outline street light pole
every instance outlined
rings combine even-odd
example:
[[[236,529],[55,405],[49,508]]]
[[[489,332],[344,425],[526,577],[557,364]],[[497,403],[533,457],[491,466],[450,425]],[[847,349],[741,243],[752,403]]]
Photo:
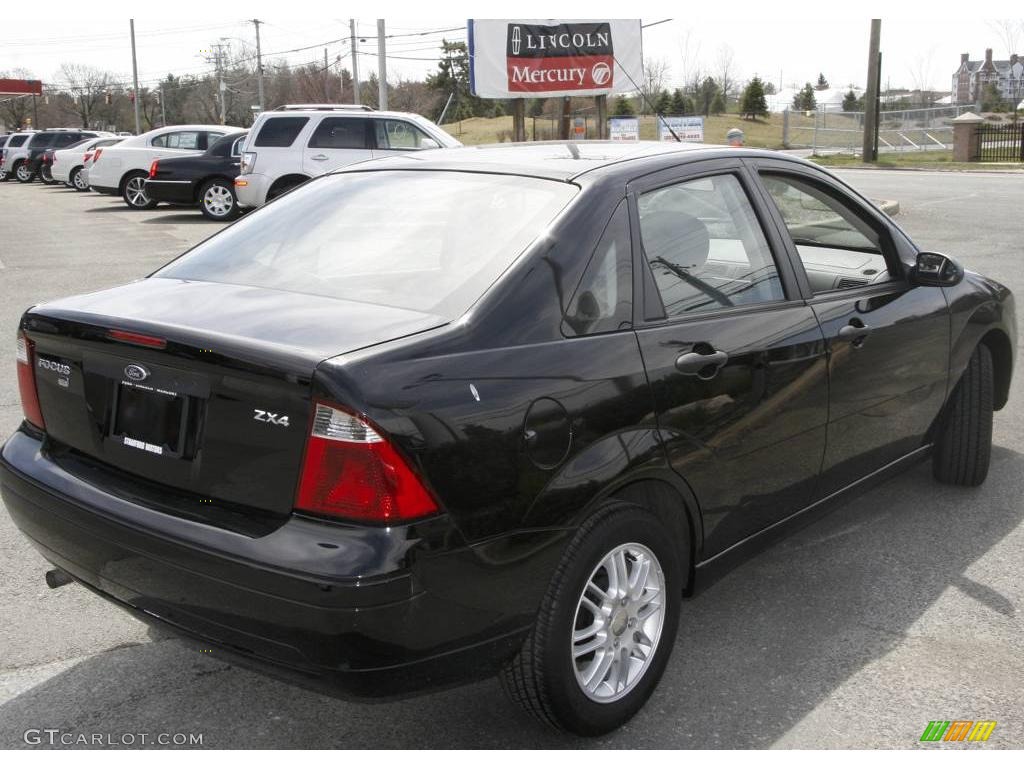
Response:
[[[141,134],[141,126],[139,100],[139,93],[137,65],[136,47],[134,25],[134,19],[130,19],[130,31],[131,41],[134,95],[133,101],[135,130],[136,135]]]
[[[354,104],[361,104],[360,93],[360,87],[358,69],[358,50],[356,32],[356,19],[350,19],[350,39],[352,59],[353,100]]]
[[[880,39],[881,19],[871,19],[867,81],[862,149],[862,160],[866,162],[872,162],[877,160],[878,103],[880,76]]]

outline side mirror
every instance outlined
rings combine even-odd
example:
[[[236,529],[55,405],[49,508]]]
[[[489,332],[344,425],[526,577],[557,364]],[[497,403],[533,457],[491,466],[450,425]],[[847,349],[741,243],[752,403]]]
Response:
[[[429,138],[421,138],[419,148],[424,150],[433,149],[440,149],[440,144],[436,140]]]
[[[952,258],[940,253],[924,251],[917,254],[916,262],[909,275],[910,281],[913,285],[920,286],[947,287],[956,285],[963,279],[964,273],[963,267]]]

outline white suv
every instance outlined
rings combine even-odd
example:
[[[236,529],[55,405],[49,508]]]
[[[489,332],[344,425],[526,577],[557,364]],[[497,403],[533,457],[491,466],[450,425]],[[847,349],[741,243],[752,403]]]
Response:
[[[157,159],[204,152],[221,136],[244,130],[236,127],[216,125],[177,125],[158,128],[143,134],[125,139],[116,145],[104,148],[93,156],[88,176],[88,182],[92,190],[104,194],[121,195],[128,206],[134,209],[149,209],[155,207],[157,203],[149,198],[145,190],[145,184],[152,162]]]
[[[28,157],[28,141],[36,131],[18,131],[7,136],[0,151],[0,181],[4,181],[13,176],[13,171],[16,161]]]
[[[462,144],[428,119],[413,113],[376,111],[363,105],[284,105],[276,110],[261,113],[250,130],[242,153],[241,173],[235,181],[236,196],[241,207],[257,207],[311,178],[335,169],[365,160],[417,150],[458,147]]]

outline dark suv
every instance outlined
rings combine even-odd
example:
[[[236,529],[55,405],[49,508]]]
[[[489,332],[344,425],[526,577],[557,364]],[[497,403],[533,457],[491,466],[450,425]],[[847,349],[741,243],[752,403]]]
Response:
[[[106,132],[65,129],[44,130],[32,136],[28,143],[28,156],[12,171],[19,182],[27,183],[36,179],[40,172],[44,153],[48,151],[65,148],[83,139],[111,135]]]

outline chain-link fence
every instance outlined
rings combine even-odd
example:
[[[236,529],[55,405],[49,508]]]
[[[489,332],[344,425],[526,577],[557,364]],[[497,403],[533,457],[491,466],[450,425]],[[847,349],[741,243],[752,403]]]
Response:
[[[961,114],[972,109],[972,105],[963,105],[879,112],[879,152],[951,149],[953,140],[952,120]],[[786,111],[783,116],[783,143],[792,148],[810,148],[815,153],[858,152],[862,149],[865,113],[820,109],[808,112]]]

